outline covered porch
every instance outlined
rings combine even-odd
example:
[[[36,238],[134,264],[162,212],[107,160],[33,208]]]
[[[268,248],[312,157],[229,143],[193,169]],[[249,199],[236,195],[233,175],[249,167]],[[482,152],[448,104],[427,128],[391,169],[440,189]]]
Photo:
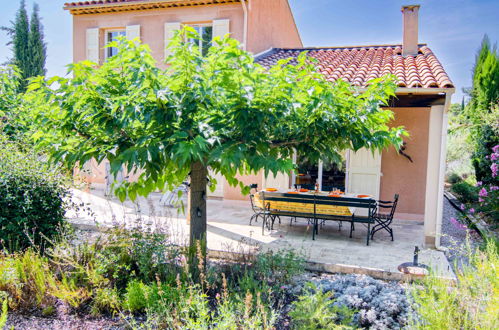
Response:
[[[402,263],[412,261],[415,245],[422,249],[419,256],[420,262],[429,265],[441,276],[454,277],[451,268],[443,252],[437,250],[424,248],[424,221],[395,220],[392,226],[395,238],[393,242],[387,232],[381,231],[375,235],[369,246],[365,245],[366,228],[361,225],[356,226],[353,238],[349,238],[349,226],[339,227],[337,222],[328,221],[322,229],[316,239],[312,241],[312,226],[304,218],[290,224],[290,218],[283,217],[280,225],[277,221],[273,230],[262,235],[261,220],[249,226],[249,220],[253,213],[248,197],[247,201],[209,199],[207,207],[208,229],[207,239],[210,255],[225,257],[242,254],[250,254],[260,251],[268,251],[293,250],[303,255],[318,270],[349,273],[362,273],[381,278],[392,279],[402,279],[396,267]],[[184,214],[178,209],[160,205],[161,194],[155,193],[135,203],[128,201],[121,203],[116,199],[105,197],[103,189],[92,189],[86,192],[74,189],[74,200],[92,208],[93,214],[69,212],[68,216],[79,229],[95,230],[100,226],[104,228],[123,226],[129,228],[137,227],[144,230],[160,229],[168,234],[172,242],[178,244],[187,244],[189,228]]]

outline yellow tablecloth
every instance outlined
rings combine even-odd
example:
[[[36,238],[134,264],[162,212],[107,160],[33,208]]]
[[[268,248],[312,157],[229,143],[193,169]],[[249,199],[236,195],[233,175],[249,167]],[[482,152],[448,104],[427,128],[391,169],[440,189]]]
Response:
[[[270,204],[270,209],[282,211],[298,212],[303,213],[314,213],[314,204],[300,203],[296,203],[276,201],[265,201],[266,207],[269,202]],[[350,207],[344,206],[322,205],[318,204],[320,205],[316,205],[316,213],[319,214],[335,215],[342,216],[351,216],[354,211],[349,208]],[[254,195],[255,199],[255,203],[258,207],[263,208],[263,204],[258,193]],[[263,192],[267,195],[271,195],[273,192]]]

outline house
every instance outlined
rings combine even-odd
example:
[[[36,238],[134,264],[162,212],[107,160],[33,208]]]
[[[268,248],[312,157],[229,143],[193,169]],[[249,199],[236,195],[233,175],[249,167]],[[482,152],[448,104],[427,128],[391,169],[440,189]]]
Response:
[[[294,57],[305,51],[318,60],[318,69],[331,81],[343,79],[362,89],[368,80],[391,73],[399,79],[396,97],[389,101],[389,108],[395,113],[394,126],[404,126],[410,133],[401,151],[390,149],[374,154],[367,150],[345,151],[343,164],[322,162],[314,163],[307,160],[306,155],[294,155],[299,172],[266,177],[262,173],[240,177],[246,184],[258,183],[259,187],[289,188],[296,184],[306,187],[318,183],[323,190],[337,188],[356,193],[367,193],[384,200],[390,200],[396,192],[401,195],[397,215],[400,219],[424,221],[425,241],[428,246],[439,246],[443,203],[443,182],[445,163],[447,114],[454,86],[436,56],[426,44],[418,43],[418,20],[419,6],[402,6],[403,31],[401,44],[318,48],[303,48],[288,2],[283,0],[94,0],[66,4],[65,8],[73,15],[74,32],[74,61],[89,59],[98,63],[113,55],[113,48],[103,48],[105,44],[122,34],[130,38],[139,37],[151,47],[154,57],[160,62],[167,54],[165,48],[174,31],[184,24],[193,26],[201,33],[214,37],[228,33],[242,43],[243,47],[254,54],[258,62],[268,67],[280,59]],[[231,187],[221,178],[212,196],[227,199],[245,199],[237,188]],[[93,164],[91,179],[95,182],[104,182],[103,165]]]

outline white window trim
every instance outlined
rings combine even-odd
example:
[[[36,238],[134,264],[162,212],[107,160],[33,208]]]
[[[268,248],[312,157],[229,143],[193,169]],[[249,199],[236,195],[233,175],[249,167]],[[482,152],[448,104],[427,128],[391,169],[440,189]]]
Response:
[[[188,26],[193,28],[198,27],[212,27],[212,39],[213,37],[213,22],[210,22],[206,23],[182,23],[182,26]],[[202,52],[202,38],[199,38],[198,43],[198,45],[197,45],[200,52]]]
[[[108,59],[109,57],[108,52],[109,48],[107,48],[107,45],[110,43],[108,34],[111,32],[124,32],[126,37],[126,27],[123,28],[116,28],[104,29],[104,59]]]

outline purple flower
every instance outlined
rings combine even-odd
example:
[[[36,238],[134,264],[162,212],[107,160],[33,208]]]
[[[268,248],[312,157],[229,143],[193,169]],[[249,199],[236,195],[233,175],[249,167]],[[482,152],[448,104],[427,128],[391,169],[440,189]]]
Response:
[[[460,208],[463,212],[465,210],[465,206],[466,205],[462,204],[461,203]]]
[[[479,192],[479,196],[482,197],[487,197],[488,193],[486,189],[484,188],[482,188]]]
[[[472,214],[476,213],[475,212],[475,209],[473,208],[472,208],[468,211]]]
[[[493,147],[492,150],[494,153],[498,153],[499,151],[499,145],[497,145]]]
[[[493,178],[494,177],[496,177],[498,173],[499,169],[498,163],[493,163],[490,168],[491,168]]]
[[[478,201],[481,203],[484,202],[484,199],[480,197],[479,197]]]
[[[499,190],[499,187],[497,186],[490,186],[490,190],[493,191]]]
[[[490,159],[493,161],[497,161],[495,160],[499,159],[499,154],[495,153],[493,154],[491,154]]]
[[[482,186],[483,182],[482,184],[482,181],[478,181],[476,184],[476,187],[478,187]]]

